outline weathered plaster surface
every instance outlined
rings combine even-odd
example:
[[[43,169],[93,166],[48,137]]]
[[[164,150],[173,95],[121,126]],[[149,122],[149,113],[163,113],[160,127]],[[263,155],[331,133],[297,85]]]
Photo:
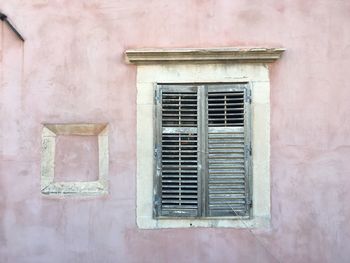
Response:
[[[98,165],[96,165],[98,162],[99,149],[98,142],[98,136],[66,135],[56,135],[55,158],[55,169],[54,180],[55,182],[94,181],[98,180],[99,172]]]
[[[0,151],[0,262],[256,262],[347,262],[350,255],[350,209],[346,201],[350,199],[350,138],[349,103],[350,91],[348,81],[350,62],[350,3],[346,1],[305,0],[267,1],[224,0],[188,1],[156,0],[152,1],[82,0],[71,1],[45,0],[0,0],[0,7],[14,22],[26,39],[24,46],[7,28],[1,26]],[[123,53],[126,49],[145,47],[163,48],[190,47],[215,47],[219,46],[283,46],[288,50],[281,59],[270,66],[271,136],[271,229],[267,231],[203,228],[190,229],[138,230],[136,223],[136,67],[125,64]],[[110,181],[109,195],[91,199],[58,199],[41,196],[40,188],[41,122],[58,123],[109,123]]]

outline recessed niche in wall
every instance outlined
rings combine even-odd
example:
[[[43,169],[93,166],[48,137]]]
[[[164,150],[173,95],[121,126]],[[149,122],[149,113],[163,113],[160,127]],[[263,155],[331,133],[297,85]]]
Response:
[[[66,195],[91,196],[107,194],[108,190],[108,165],[109,161],[108,150],[108,129],[107,124],[44,124],[42,136],[41,184],[41,193],[48,195]]]
[[[56,135],[55,158],[55,169],[54,182],[74,182],[97,181],[99,172],[98,161],[98,136],[84,135]]]

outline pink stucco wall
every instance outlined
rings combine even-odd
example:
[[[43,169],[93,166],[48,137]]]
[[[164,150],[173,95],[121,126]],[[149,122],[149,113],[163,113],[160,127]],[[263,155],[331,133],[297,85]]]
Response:
[[[27,0],[0,0],[0,9],[11,17],[26,39],[24,46],[5,25],[1,25],[0,148],[0,262],[235,262],[349,262],[350,254],[350,119],[350,86],[350,2],[345,0],[236,0],[191,0],[176,1],[170,0],[134,1],[120,0]],[[124,64],[123,53],[127,48],[144,47],[214,47],[219,46],[282,46],[288,49],[282,59],[271,66],[271,179],[272,225],[270,230],[198,229],[149,230],[137,230],[135,217],[136,123],[136,67]],[[110,193],[107,197],[87,199],[62,199],[48,198],[40,194],[40,160],[42,122],[108,122],[110,126]],[[93,143],[85,142],[87,147],[94,147]]]

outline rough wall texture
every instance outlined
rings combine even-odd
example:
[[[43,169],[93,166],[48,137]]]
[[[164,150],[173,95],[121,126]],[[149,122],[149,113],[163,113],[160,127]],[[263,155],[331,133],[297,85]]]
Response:
[[[106,0],[71,1],[45,0],[0,0],[0,9],[11,17],[26,38],[24,46],[5,25],[1,25],[0,150],[0,262],[348,262],[350,254],[350,208],[347,203],[350,198],[350,121],[348,117],[350,111],[348,79],[350,64],[350,2],[345,0],[295,0],[277,1],[185,0],[181,1],[159,0],[146,1]],[[124,64],[123,55],[124,49],[139,47],[214,47],[219,46],[282,46],[288,49],[283,58],[271,66],[271,144],[272,230],[190,229],[141,231],[137,229],[135,219],[135,199],[136,67]],[[59,199],[43,197],[40,193],[40,165],[41,127],[42,122],[108,122],[110,126],[110,194],[106,197],[87,199]]]

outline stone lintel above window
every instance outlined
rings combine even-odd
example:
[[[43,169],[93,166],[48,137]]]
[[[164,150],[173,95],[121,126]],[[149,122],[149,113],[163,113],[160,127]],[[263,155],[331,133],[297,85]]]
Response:
[[[281,57],[282,53],[286,50],[283,48],[275,48],[253,47],[227,47],[223,48],[188,48],[166,49],[154,49],[150,48],[140,49],[131,49],[125,51],[126,60],[128,63],[139,64],[144,64],[175,63],[235,63],[239,62],[252,63],[266,63],[273,62]]]

